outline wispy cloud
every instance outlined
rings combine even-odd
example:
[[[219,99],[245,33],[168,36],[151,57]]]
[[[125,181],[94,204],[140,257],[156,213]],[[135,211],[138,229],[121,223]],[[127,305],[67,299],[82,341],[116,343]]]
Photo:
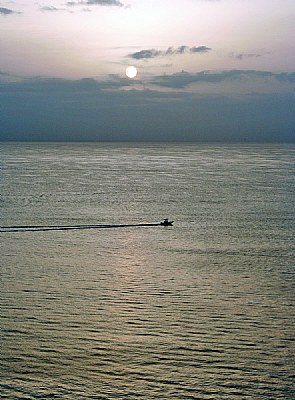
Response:
[[[262,54],[254,53],[231,53],[231,58],[234,58],[240,60],[252,58],[258,58],[262,56]]]
[[[69,1],[65,4],[68,6],[75,6],[79,5],[88,6],[96,6],[94,5],[103,6],[109,6],[124,7],[124,4],[118,0],[83,0],[79,1]]]
[[[58,8],[54,6],[44,6],[40,7],[40,10],[46,12],[48,11],[49,12],[63,11],[65,9]]]
[[[149,59],[166,56],[181,55],[185,54],[206,53],[208,52],[212,49],[206,46],[191,47],[184,45],[183,45],[176,48],[172,47],[170,47],[166,50],[149,49],[141,50],[137,52],[132,53],[128,55],[131,58],[138,60],[145,59]]]
[[[8,16],[9,15],[16,14],[20,14],[20,12],[9,9],[4,7],[0,7],[0,15]]]

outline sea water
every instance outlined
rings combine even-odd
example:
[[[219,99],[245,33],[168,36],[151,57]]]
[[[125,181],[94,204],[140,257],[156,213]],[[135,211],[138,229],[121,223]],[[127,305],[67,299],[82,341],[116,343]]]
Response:
[[[1,143],[0,226],[109,224],[156,223],[165,218],[176,220],[173,227],[130,227],[111,229],[0,233],[1,269],[0,299],[1,305],[1,399],[266,399],[295,399],[294,370],[294,253],[295,145],[111,144]]]

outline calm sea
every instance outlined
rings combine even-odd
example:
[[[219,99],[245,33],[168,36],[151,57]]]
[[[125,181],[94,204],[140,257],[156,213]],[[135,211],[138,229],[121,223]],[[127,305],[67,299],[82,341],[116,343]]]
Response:
[[[173,227],[137,227],[59,231],[0,233],[1,267],[0,301],[1,307],[1,399],[231,399],[295,399],[294,315],[295,145],[287,145],[75,144],[23,144],[1,143],[0,148],[1,171],[0,226],[156,223],[165,218],[176,220]]]

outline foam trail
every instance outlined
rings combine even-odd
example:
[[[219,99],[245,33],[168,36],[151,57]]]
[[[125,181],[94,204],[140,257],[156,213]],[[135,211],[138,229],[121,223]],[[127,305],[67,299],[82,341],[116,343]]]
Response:
[[[162,223],[142,223],[140,224],[126,224],[104,225],[85,225],[63,226],[8,226],[0,227],[0,233],[13,232],[26,232],[31,231],[29,232],[42,231],[68,230],[89,229],[106,229],[113,228],[136,227],[145,227],[158,226]]]

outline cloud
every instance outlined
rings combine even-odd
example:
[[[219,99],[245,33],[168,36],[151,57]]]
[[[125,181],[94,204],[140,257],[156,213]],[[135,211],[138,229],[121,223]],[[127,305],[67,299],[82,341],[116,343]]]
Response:
[[[206,46],[191,47],[184,45],[183,45],[176,48],[172,47],[170,47],[166,50],[162,51],[162,50],[151,49],[141,50],[140,51],[129,54],[128,57],[138,60],[145,59],[149,59],[166,56],[180,55],[187,54],[202,53],[206,53],[208,52],[212,49]]]
[[[41,9],[39,10],[43,11],[48,12],[46,11],[52,12],[64,10],[65,9],[58,8],[54,6],[44,6],[39,8]]]
[[[246,58],[258,58],[262,56],[261,54],[253,53],[231,53],[231,57],[239,60],[242,60]]]
[[[118,0],[83,0],[79,1],[68,1],[66,4],[66,5],[71,6],[81,5],[85,6],[91,6],[95,5],[102,6],[109,6],[124,7],[124,4]]]
[[[214,84],[225,82],[242,81],[246,79],[259,80],[272,80],[283,83],[295,83],[295,73],[273,73],[268,71],[246,70],[229,70],[231,71],[214,72],[204,71],[193,74],[184,71],[170,75],[162,75],[154,78],[151,82],[151,84],[173,89],[183,89],[194,83],[207,83]]]
[[[4,15],[5,16],[13,14],[20,14],[20,12],[15,11],[4,7],[0,7],[0,15]]]
[[[21,81],[24,79],[18,76],[14,75],[1,71],[0,72],[0,86],[1,84],[1,83],[5,83]]]
[[[211,50],[212,49],[205,46],[199,46],[197,47],[193,47],[189,49],[189,52],[192,53],[205,53]]]
[[[120,90],[127,87],[139,88],[141,86],[142,91],[144,87],[151,89],[157,87],[162,91],[167,92],[165,89],[175,89],[184,91],[192,84],[202,84],[217,85],[222,83],[227,85],[235,83],[243,83],[248,84],[252,82],[263,82],[271,87],[270,82],[276,82],[279,84],[283,84],[291,85],[295,84],[295,72],[287,73],[275,73],[268,71],[246,70],[230,70],[228,71],[215,72],[209,71],[203,71],[196,73],[191,73],[183,71],[169,75],[168,74],[156,76],[143,80],[137,79],[131,80],[124,76],[114,74],[108,75],[105,80],[98,80],[91,78],[86,78],[74,80],[59,78],[25,78],[0,71],[0,88],[3,90],[8,83],[9,90],[19,90],[33,92],[42,92],[46,93],[55,92],[73,93],[79,91],[101,91]]]
[[[157,57],[162,55],[162,52],[154,49],[149,49],[151,50],[143,50],[133,53],[129,54],[129,58],[130,57],[134,59],[140,60],[141,59],[148,59]]]
[[[131,80],[126,77],[122,77],[118,75],[109,75],[107,79],[98,81],[92,78],[83,78],[78,80],[74,80],[59,78],[23,78],[0,71],[0,89],[4,92],[7,88],[11,92],[25,92],[33,94],[41,93],[45,93],[49,95],[53,93],[58,94],[91,93],[98,93],[101,91],[118,90],[125,87],[137,85],[141,81],[135,80]]]

